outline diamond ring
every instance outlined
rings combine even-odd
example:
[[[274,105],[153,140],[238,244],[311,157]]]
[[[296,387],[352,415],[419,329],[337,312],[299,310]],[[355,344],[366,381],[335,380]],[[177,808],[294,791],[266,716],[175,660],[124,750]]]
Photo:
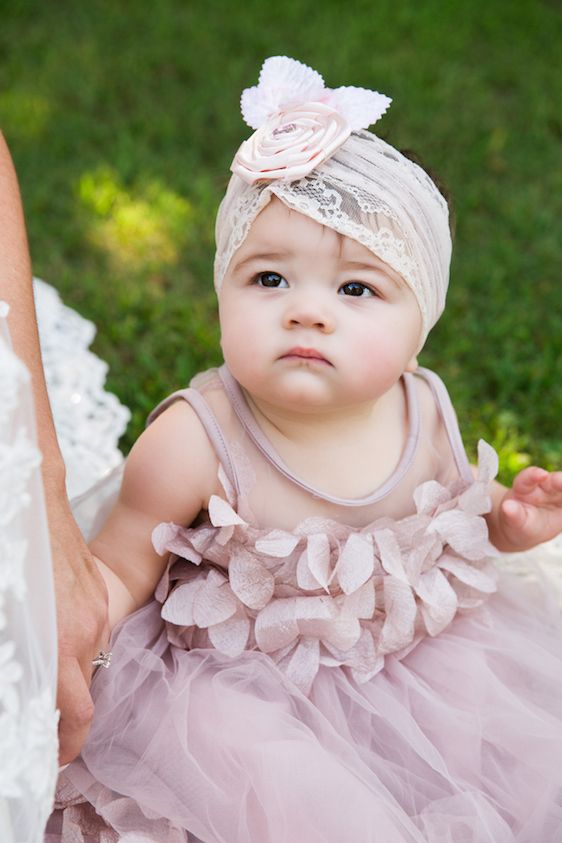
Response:
[[[100,650],[98,656],[92,660],[92,664],[96,667],[100,667],[109,668],[111,663],[112,655],[111,651],[107,652]]]

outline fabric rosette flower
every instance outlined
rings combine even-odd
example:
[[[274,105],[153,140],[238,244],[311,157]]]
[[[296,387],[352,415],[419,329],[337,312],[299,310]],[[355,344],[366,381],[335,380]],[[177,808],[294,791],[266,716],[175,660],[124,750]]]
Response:
[[[274,115],[241,146],[233,162],[232,171],[251,184],[260,180],[281,179],[293,182],[303,177],[326,159],[345,142],[351,133],[351,127],[336,110],[320,102],[311,102]]]
[[[241,102],[242,113],[246,123],[257,131],[241,145],[230,168],[247,183],[276,180],[295,181],[302,178],[327,159],[347,140],[353,130],[365,128],[378,120],[390,105],[391,99],[377,92],[355,87],[325,88],[322,76],[308,66],[284,56],[267,58],[262,67],[258,85],[243,91]]]

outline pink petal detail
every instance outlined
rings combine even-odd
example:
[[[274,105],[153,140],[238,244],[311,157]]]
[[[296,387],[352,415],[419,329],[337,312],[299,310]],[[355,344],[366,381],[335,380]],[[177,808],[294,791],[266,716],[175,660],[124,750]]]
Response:
[[[384,656],[378,652],[375,643],[372,632],[364,628],[360,639],[353,651],[352,677],[361,685],[375,676],[384,666]]]
[[[282,558],[289,556],[297,546],[299,538],[290,533],[280,530],[273,530],[264,537],[257,540],[255,546],[257,551],[273,557]]]
[[[359,684],[363,684],[379,672],[384,667],[384,656],[378,652],[372,631],[368,629],[363,629],[360,639],[353,649],[351,658],[347,659],[345,663],[349,665],[352,669],[352,675],[355,681]]]
[[[486,484],[491,482],[496,476],[498,472],[499,464],[498,457],[494,449],[484,440],[480,439],[478,443],[478,480]]]
[[[262,609],[269,601],[273,595],[275,585],[274,578],[261,562],[245,550],[241,549],[235,552],[235,554],[230,560],[228,569],[231,588],[237,597],[249,608],[257,610]]]
[[[384,579],[384,600],[386,612],[386,618],[382,630],[379,644],[382,652],[392,652],[400,649],[410,643],[414,636],[414,626],[417,610],[414,596],[409,585],[397,578],[391,576]]]
[[[217,544],[223,547],[227,545],[231,539],[234,533],[235,527],[234,525],[229,525],[220,528],[216,534],[215,537]]]
[[[221,623],[211,626],[208,631],[210,641],[217,650],[229,656],[236,657],[240,655],[244,650],[248,641],[250,630],[250,621],[246,616],[238,614]]]
[[[318,596],[302,596],[294,598],[295,604],[295,616],[298,622],[301,620],[328,620],[337,617],[338,613],[338,608],[333,598],[326,595]]]
[[[328,537],[324,532],[323,533],[310,535],[307,541],[307,552],[308,568],[317,581],[317,586],[327,589],[330,576],[330,545]]]
[[[197,594],[193,607],[193,615],[196,625],[204,628],[221,622],[229,618],[236,612],[238,605],[237,601],[226,578],[214,569],[210,569],[208,576],[201,589]]]
[[[428,527],[428,533],[436,532],[444,542],[460,555],[471,560],[481,559],[486,554],[488,547],[488,532],[485,520],[481,517],[468,514],[458,510],[449,510],[439,514]]]
[[[311,639],[303,638],[299,643],[294,653],[290,659],[285,670],[287,676],[306,696],[309,693],[314,679],[318,671],[319,663],[319,643],[317,639]]]
[[[256,618],[254,632],[257,644],[261,651],[267,653],[280,649],[290,644],[297,638],[299,631],[296,619],[295,606],[297,598],[283,598],[272,601],[260,611]]]
[[[441,558],[438,563],[438,567],[451,573],[462,582],[484,593],[494,593],[497,589],[497,579],[495,575],[495,571],[491,565],[487,571],[485,571],[468,564],[460,558],[445,554]]]
[[[451,499],[451,494],[448,489],[436,481],[432,480],[420,484],[416,489],[413,496],[418,514],[431,514],[441,505]]]
[[[297,585],[302,589],[306,591],[313,591],[317,590],[319,586],[318,582],[309,569],[307,548],[301,554],[298,560],[296,571]]]
[[[362,672],[360,669],[353,668],[351,672],[354,679],[358,684],[364,684],[369,681],[381,671],[384,666],[384,655],[379,655],[372,670]]]
[[[205,552],[215,540],[216,536],[216,531],[214,527],[201,525],[202,526],[190,530],[190,540],[197,551],[204,555]]]
[[[442,543],[436,533],[424,535],[414,544],[412,549],[409,553],[405,563],[408,580],[414,587],[417,583],[420,575],[434,565],[442,552]]]
[[[300,635],[306,637],[311,637],[322,639],[330,634],[338,618],[338,607],[333,598],[325,596],[297,598],[295,607],[295,611]]]
[[[162,556],[167,552],[176,554],[198,565],[201,561],[201,555],[195,550],[191,541],[191,536],[185,536],[186,529],[176,524],[171,522],[158,524],[152,532],[152,544],[157,553]]]
[[[372,579],[366,582],[358,589],[344,598],[341,605],[342,609],[342,614],[349,615],[362,619],[371,619],[375,611],[375,587]]]
[[[344,652],[350,650],[358,641],[361,635],[361,627],[359,621],[355,618],[347,616],[342,615],[326,624],[326,629],[322,636],[318,636],[327,641],[335,647]]]
[[[161,556],[165,554],[167,550],[167,543],[176,538],[179,527],[175,524],[170,522],[162,522],[153,529],[151,537],[153,546],[156,552]]]
[[[388,109],[392,101],[389,97],[372,90],[351,86],[344,86],[334,89],[329,89],[324,100],[341,114],[347,121],[353,130],[365,129],[379,120]]]
[[[473,515],[482,515],[491,511],[491,499],[486,490],[486,486],[482,483],[477,481],[472,484],[462,493],[458,499],[458,508],[467,513]]]
[[[209,518],[214,527],[219,527],[237,525],[245,525],[246,523],[225,500],[216,495],[212,495],[209,500],[208,507]]]
[[[408,579],[403,565],[400,548],[393,531],[389,529],[380,529],[375,531],[374,536],[380,555],[382,566],[387,573],[407,583]]]
[[[458,608],[458,601],[455,592],[442,572],[437,569],[433,568],[422,576],[416,590],[422,601],[421,612],[428,634],[434,636],[440,632],[451,622]]]
[[[340,555],[336,569],[338,581],[345,594],[350,594],[363,585],[372,574],[374,567],[374,554],[372,536],[358,533],[351,533]]]
[[[182,584],[173,589],[166,600],[161,611],[161,616],[165,620],[180,626],[191,626],[195,624],[193,613],[193,606],[197,594],[204,585],[200,578],[187,583]]]

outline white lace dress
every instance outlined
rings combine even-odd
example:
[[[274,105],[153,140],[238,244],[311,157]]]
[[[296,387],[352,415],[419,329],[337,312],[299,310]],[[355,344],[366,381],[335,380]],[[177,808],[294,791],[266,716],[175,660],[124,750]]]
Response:
[[[49,543],[29,374],[12,350],[6,319],[8,307],[0,302],[0,842],[5,843],[40,843],[52,803],[57,772],[56,651],[55,607]],[[56,291],[41,281],[34,282],[44,362],[55,422],[68,472],[68,491],[72,498],[94,486],[100,491],[89,499],[90,510],[99,509],[99,498],[106,495],[112,484],[103,478],[116,477],[122,458],[116,444],[128,421],[129,411],[103,389],[107,366],[88,350],[96,330],[93,325],[62,304]],[[87,517],[86,505],[77,501],[82,518]]]

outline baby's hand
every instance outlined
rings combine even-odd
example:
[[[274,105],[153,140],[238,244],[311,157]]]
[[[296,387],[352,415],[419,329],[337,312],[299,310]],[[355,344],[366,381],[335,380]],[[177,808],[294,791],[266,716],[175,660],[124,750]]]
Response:
[[[562,471],[550,472],[538,467],[528,467],[519,473],[514,479],[512,488],[505,493],[500,505],[498,515],[499,527],[506,541],[515,550],[524,550],[553,538],[562,531]]]

